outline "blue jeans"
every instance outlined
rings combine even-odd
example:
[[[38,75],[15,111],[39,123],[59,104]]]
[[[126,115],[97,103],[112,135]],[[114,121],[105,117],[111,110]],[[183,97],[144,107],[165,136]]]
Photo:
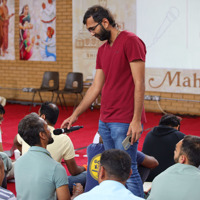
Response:
[[[100,120],[99,121],[99,133],[102,137],[105,150],[112,149],[119,149],[124,150],[124,147],[122,146],[122,142],[125,138],[128,131],[129,125],[128,123],[105,123]],[[143,198],[144,197],[142,180],[138,172],[137,167],[136,156],[137,152],[138,140],[137,142],[130,146],[130,148],[126,151],[130,156],[132,161],[131,165],[132,171],[131,177],[128,179],[126,184],[129,190],[135,195]]]
[[[73,176],[68,176],[68,178],[69,184],[68,184],[71,195],[72,194],[73,188],[73,183],[81,183],[81,184],[83,187],[84,189],[86,181],[87,171],[85,171],[77,175]]]

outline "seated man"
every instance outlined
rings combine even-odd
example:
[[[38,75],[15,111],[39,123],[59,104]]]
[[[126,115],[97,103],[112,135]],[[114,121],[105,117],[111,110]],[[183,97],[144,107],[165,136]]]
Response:
[[[2,187],[0,187],[0,199],[9,200],[16,200],[16,198],[14,194],[10,191]],[[1,154],[0,155],[0,186],[2,186],[2,182],[3,182],[5,176],[4,171],[5,170],[4,167],[4,162],[3,162]]]
[[[137,152],[137,156],[136,160],[138,165],[138,171],[141,177],[143,183],[145,182],[148,177],[151,170],[155,168],[159,165],[158,161],[152,156],[147,155],[142,152],[138,151]]]
[[[155,178],[152,184],[152,188],[148,200],[190,200],[188,199],[195,200],[200,200],[200,170],[197,168],[200,164],[200,137],[194,136],[188,136],[190,135],[184,137],[184,139],[177,143],[176,148],[174,152],[174,159],[177,164],[175,164],[166,170]]]
[[[9,171],[11,170],[12,166],[12,160],[8,157],[6,153],[2,152],[0,152],[0,156],[3,162],[4,166],[4,177],[3,181],[1,185],[3,188],[7,189],[7,180],[6,176]]]
[[[105,150],[104,147],[102,139],[98,132],[97,132],[94,138],[93,143],[88,146],[87,148],[88,166],[87,171],[87,175],[85,189],[84,191],[87,192],[89,191],[98,184],[98,177],[97,168],[99,167],[99,163],[101,155],[101,153]],[[140,175],[143,182],[144,183],[147,178],[149,174],[150,170],[158,166],[158,162],[154,157],[146,155],[143,153],[139,151],[137,151],[137,156],[136,160],[138,165],[138,171]]]
[[[5,110],[3,106],[0,104],[0,152],[3,152],[2,139],[2,135],[1,126],[3,119],[4,121],[3,115],[5,114]]]
[[[4,107],[6,104],[6,98],[1,96],[0,97],[0,104]]]
[[[103,152],[101,156],[99,168],[98,173],[98,179],[99,185],[93,188],[93,189],[88,192],[82,194],[75,198],[77,200],[91,200],[89,199],[102,200],[104,199],[109,200],[120,200],[124,199],[129,200],[138,200],[143,198],[141,198],[136,196],[131,193],[125,186],[127,180],[130,176],[132,172],[131,167],[131,159],[129,155],[124,151],[116,149],[111,149]]]
[[[63,158],[69,171],[72,176],[68,176],[69,182],[69,188],[71,193],[72,193],[73,187],[73,183],[81,183],[84,187],[86,180],[86,175],[85,168],[82,166],[78,166],[74,158],[75,157],[75,153],[73,145],[71,140],[66,134],[56,135],[53,134],[54,126],[56,124],[58,117],[59,113],[59,109],[58,108],[55,104],[46,102],[42,104],[41,108],[39,110],[39,116],[44,119],[47,123],[53,137],[54,141],[51,145],[47,145],[47,149],[50,153],[53,159],[59,162],[61,162]],[[22,152],[22,156],[25,152],[27,152],[30,146],[21,138],[19,134],[18,133],[15,137],[14,142],[15,146]]]
[[[104,147],[103,142],[99,134],[97,133],[95,136],[93,143],[88,146],[87,149],[87,153],[88,161],[87,165],[88,165],[87,171],[87,175],[85,189],[84,191],[87,192],[91,190],[91,189],[97,185],[98,185],[98,173],[99,163],[101,156],[101,152],[102,154],[104,150],[105,151]],[[94,140],[96,139],[97,141]]]
[[[142,152],[146,154],[154,157],[159,162],[159,166],[154,169],[151,170],[149,175],[146,181],[152,182],[155,177],[166,169],[174,164],[174,158],[173,160],[174,151],[176,144],[186,135],[179,131],[180,129],[180,120],[181,119],[176,116],[171,114],[167,114],[162,117],[159,123],[159,126],[154,127],[146,136],[145,140],[144,141]]]
[[[26,200],[33,200],[37,199],[46,200],[70,200],[70,194],[68,186],[68,178],[64,167],[53,159],[50,154],[46,149],[47,145],[53,143],[54,139],[52,138],[50,130],[47,125],[45,121],[35,113],[31,113],[23,118],[20,122],[18,126],[18,132],[22,138],[27,144],[31,146],[26,154],[25,154],[18,159],[15,164],[15,181],[16,185],[17,199]]]

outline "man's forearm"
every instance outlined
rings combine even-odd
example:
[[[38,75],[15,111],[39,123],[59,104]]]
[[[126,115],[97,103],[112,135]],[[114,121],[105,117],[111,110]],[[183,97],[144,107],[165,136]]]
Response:
[[[96,89],[94,85],[92,85],[88,90],[85,95],[83,99],[79,105],[76,109],[73,114],[74,115],[78,117],[80,115],[90,107],[91,105],[96,99],[100,93],[101,91],[100,89]]]
[[[145,87],[144,83],[139,83],[135,85],[134,103],[134,108],[133,121],[141,121],[142,112],[144,103],[144,99]]]
[[[130,63],[133,79],[135,87],[134,98],[134,110],[133,117],[132,121],[136,122],[141,121],[141,118],[144,101],[145,85],[145,62],[139,60]]]
[[[76,163],[76,162],[74,158],[67,160],[65,160],[65,162],[70,174],[73,176],[74,176],[83,172],[84,170],[85,172],[85,167],[81,166],[78,166]]]
[[[69,129],[74,122],[78,119],[79,115],[80,115],[89,108],[92,103],[93,103],[100,93],[102,88],[104,84],[104,74],[102,70],[98,69],[97,68],[94,80],[91,86],[86,93],[86,94],[83,99],[79,105],[75,110],[71,116],[64,120],[62,124],[61,125],[62,128],[67,128]]]

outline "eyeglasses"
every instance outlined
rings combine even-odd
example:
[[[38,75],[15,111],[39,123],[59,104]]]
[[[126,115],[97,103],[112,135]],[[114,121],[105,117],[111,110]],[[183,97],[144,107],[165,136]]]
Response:
[[[93,32],[97,27],[97,26],[101,24],[101,20],[98,24],[93,27],[89,27],[88,30],[89,32]]]

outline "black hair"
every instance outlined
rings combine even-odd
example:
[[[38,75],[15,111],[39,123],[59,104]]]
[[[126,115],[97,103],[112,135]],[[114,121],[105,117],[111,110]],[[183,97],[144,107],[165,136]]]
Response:
[[[200,163],[200,137],[190,135],[186,135],[188,136],[185,136],[182,142],[181,150],[180,151],[180,155],[185,154],[186,154],[187,157],[190,165],[192,165],[196,167],[199,167]]]
[[[116,25],[115,21],[112,15],[109,10],[103,7],[98,5],[95,5],[89,8],[88,9],[85,14],[83,18],[83,24],[86,24],[87,19],[91,17],[92,16],[94,20],[94,21],[99,23],[100,22],[105,18],[108,20],[112,27],[115,27]]]
[[[27,4],[23,6],[22,11],[20,15],[24,14],[24,11],[26,7],[29,7],[28,4]],[[28,14],[29,14],[29,13],[28,12]]]
[[[111,150],[107,150],[102,153],[100,161],[100,165],[102,165],[105,169],[108,174],[108,176],[114,177],[117,180],[121,181],[125,181],[129,178],[131,167],[131,159],[129,155],[124,151],[117,149],[109,149]]]
[[[163,116],[160,120],[159,125],[164,125],[174,127],[178,127],[176,126],[180,125],[180,118],[179,118],[176,116],[172,114],[167,114]]]
[[[0,103],[0,114],[5,114],[5,109],[4,108]]]
[[[39,115],[35,113],[31,113],[31,114],[25,116],[19,123],[18,128],[18,132],[21,137],[22,137],[25,142],[31,146],[40,145],[40,138],[39,133],[41,132],[45,132],[44,125],[46,123],[43,119],[39,117]]]
[[[49,125],[53,125],[53,127],[56,123],[58,118],[59,112],[59,111],[58,107],[54,104],[49,102],[46,102],[42,104],[40,110],[40,115],[44,115],[43,114],[45,115],[45,119]]]

